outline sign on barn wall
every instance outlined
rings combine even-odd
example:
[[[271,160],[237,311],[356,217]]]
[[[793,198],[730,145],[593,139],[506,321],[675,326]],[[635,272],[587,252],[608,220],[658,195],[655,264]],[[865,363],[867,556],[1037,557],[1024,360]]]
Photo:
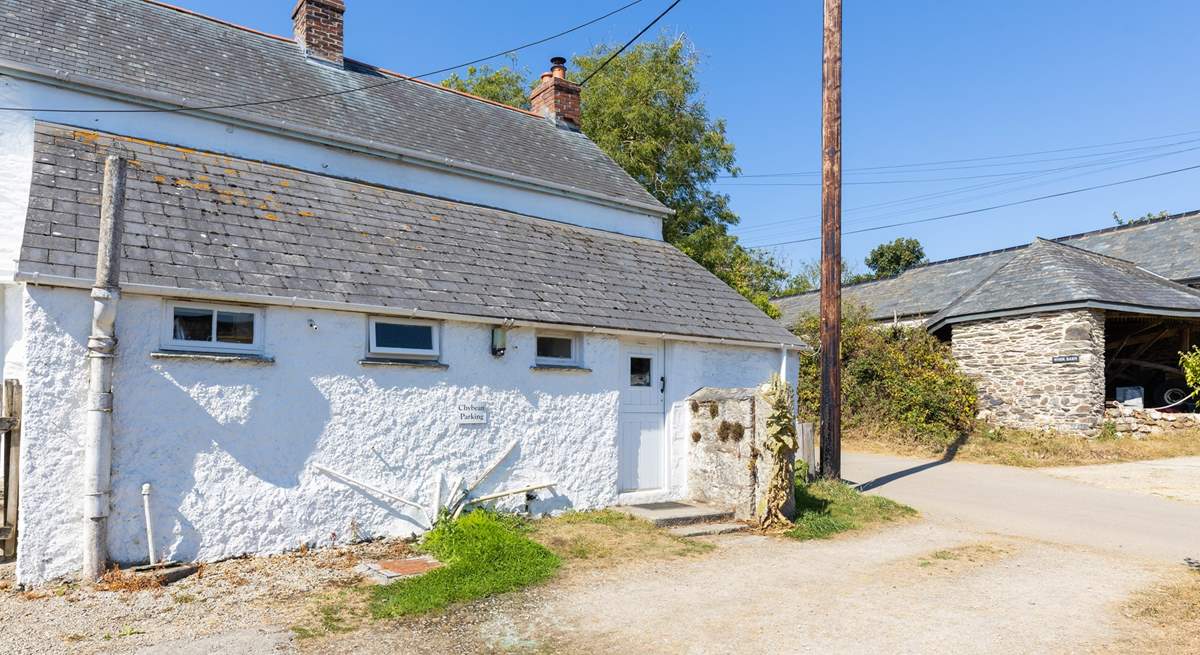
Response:
[[[1052,363],[1076,363],[1080,361],[1080,355],[1061,355],[1059,356],[1054,356],[1052,359]]]
[[[476,403],[472,404],[458,404],[459,425],[481,425],[487,423],[487,405],[482,403]]]

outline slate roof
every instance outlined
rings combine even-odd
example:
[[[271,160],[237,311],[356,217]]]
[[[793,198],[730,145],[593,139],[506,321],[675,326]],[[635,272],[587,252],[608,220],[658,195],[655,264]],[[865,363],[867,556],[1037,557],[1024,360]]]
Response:
[[[843,289],[844,299],[870,306],[874,319],[881,320],[929,317],[945,308],[958,297],[974,288],[1029,246],[1022,246],[930,263],[910,270],[897,277],[851,285]],[[1200,238],[1200,212],[1189,212],[1134,225],[1110,228],[1056,238],[1055,241],[1126,260],[1173,280],[1186,283],[1200,280],[1200,258],[1195,255]],[[782,320],[789,325],[803,314],[814,313],[819,310],[819,296],[815,291],[774,300],[783,313]]]
[[[557,127],[547,119],[458,94],[428,83],[407,80],[348,59],[345,70],[309,61],[298,44],[142,0],[0,0],[0,66],[20,66],[57,79],[88,86],[115,86],[139,97],[184,99],[187,106],[221,105],[318,94],[396,81],[378,88],[303,101],[267,104],[212,112],[334,139],[413,152],[438,163],[484,168],[531,181],[542,182],[663,213],[668,210],[580,132]],[[289,7],[278,2],[280,12]]]
[[[105,153],[116,147],[130,157],[122,267],[122,283],[272,296],[580,326],[780,344],[799,344],[794,336],[684,254],[665,242],[588,229],[528,216],[275,166],[40,122],[35,129],[35,169],[17,274],[92,278],[98,236],[99,190]]]
[[[928,328],[935,329],[947,324],[1027,311],[1054,306],[1088,306],[1137,312],[1172,313],[1200,316],[1200,291],[1148,272],[1132,263],[1053,241],[1038,239],[1022,250],[973,289],[964,294],[928,321]]]

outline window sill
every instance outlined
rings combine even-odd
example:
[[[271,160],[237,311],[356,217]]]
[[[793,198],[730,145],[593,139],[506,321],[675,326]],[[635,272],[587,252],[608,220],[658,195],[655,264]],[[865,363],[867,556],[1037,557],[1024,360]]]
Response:
[[[438,369],[443,370],[448,369],[448,365],[436,360],[422,360],[394,359],[374,357],[368,357],[359,360],[359,364],[363,366],[392,366],[416,368]]]
[[[151,353],[151,357],[155,359],[168,359],[194,361],[229,362],[239,362],[261,364],[273,364],[275,361],[274,357],[251,353],[231,353],[196,351],[156,351]]]
[[[540,364],[536,364],[530,367],[531,370],[540,371],[552,371],[573,372],[588,373],[592,372],[592,369],[577,365]]]

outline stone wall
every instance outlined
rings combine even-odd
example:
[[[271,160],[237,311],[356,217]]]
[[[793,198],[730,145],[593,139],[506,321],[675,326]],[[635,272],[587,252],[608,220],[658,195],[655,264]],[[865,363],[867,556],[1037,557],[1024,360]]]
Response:
[[[1113,424],[1117,434],[1137,436],[1162,433],[1175,430],[1200,429],[1200,413],[1164,412],[1156,410],[1122,406],[1111,402],[1105,409],[1104,416],[1105,420]]]
[[[737,520],[754,520],[758,518],[760,505],[764,502],[769,480],[776,463],[770,453],[763,445],[766,435],[766,420],[771,410],[764,386],[756,388],[703,388],[689,397],[690,439],[688,474],[689,497],[693,500],[733,508]],[[790,517],[794,510],[794,498],[789,498],[783,512]],[[794,466],[794,459],[786,464]]]
[[[1002,318],[952,325],[952,351],[964,372],[976,379],[979,389],[980,418],[1008,427],[1085,432],[1098,428],[1104,413],[1104,367],[1105,327],[1103,311],[1079,309]]]

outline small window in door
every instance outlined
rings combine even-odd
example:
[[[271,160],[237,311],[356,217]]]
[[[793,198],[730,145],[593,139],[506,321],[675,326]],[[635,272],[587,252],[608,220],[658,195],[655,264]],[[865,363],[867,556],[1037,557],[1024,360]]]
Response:
[[[649,357],[630,357],[630,387],[651,387],[651,373],[652,361]]]

